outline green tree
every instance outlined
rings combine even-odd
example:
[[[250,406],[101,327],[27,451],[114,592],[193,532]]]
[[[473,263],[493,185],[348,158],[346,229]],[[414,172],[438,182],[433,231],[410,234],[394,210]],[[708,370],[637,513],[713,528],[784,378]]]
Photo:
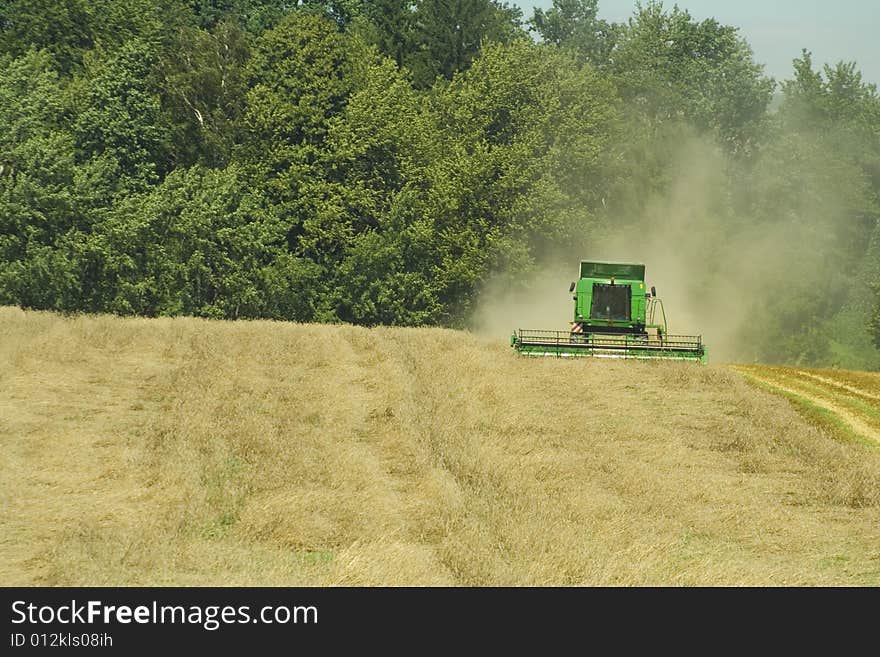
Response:
[[[278,26],[262,35],[255,45],[248,69],[249,81],[248,106],[245,120],[250,131],[249,139],[255,146],[244,151],[260,160],[264,154],[275,156],[294,148],[317,148],[324,142],[330,117],[341,111],[351,90],[350,74],[354,65],[354,54],[349,50],[350,41],[328,20],[317,15],[295,14],[284,19]]]
[[[357,38],[339,31],[335,23],[323,16],[309,12],[299,12],[286,17],[273,29],[263,34],[255,43],[247,69],[250,88],[243,122],[245,139],[234,158],[245,165],[255,190],[266,205],[285,227],[285,244],[291,260],[273,278],[276,282],[286,280],[288,276],[311,276],[318,270],[316,289],[322,290],[318,296],[326,301],[330,269],[341,259],[350,228],[345,209],[337,200],[339,186],[329,184],[328,138],[332,125],[342,115],[359,77],[357,73],[379,57]],[[331,308],[310,303],[317,316],[326,319],[336,318]]]
[[[173,127],[170,155],[176,166],[186,166],[200,161],[209,166],[220,166],[228,162],[235,144],[241,140],[240,127],[247,90],[245,68],[249,54],[245,35],[233,20],[222,20],[209,31],[193,27],[182,28],[178,34],[175,45],[159,63],[163,106]]]
[[[359,14],[363,20],[359,27],[368,41],[376,46],[381,53],[395,61],[398,66],[403,66],[408,59],[414,47],[415,0],[361,0]]]
[[[522,34],[520,9],[494,0],[419,0],[414,17],[414,38],[418,46],[410,56],[407,64],[412,69],[414,82],[419,88],[429,88],[439,76],[451,81],[453,73],[466,70],[479,52],[484,42],[495,41],[506,43]]]
[[[312,0],[293,2],[289,0],[188,0],[187,4],[194,18],[194,26],[211,31],[215,26],[224,21],[234,21],[251,34],[258,35],[276,26],[284,17],[297,10],[303,10],[319,13],[324,13],[341,20],[350,18],[349,6],[351,2],[347,0],[328,1]]]
[[[755,63],[750,46],[738,34],[737,28],[722,25],[712,18],[697,23],[688,12],[675,6],[671,12],[664,11],[662,3],[652,1],[645,5],[638,5],[635,15],[620,29],[611,67],[618,88],[627,105],[655,124],[677,119],[685,120],[699,129],[716,131],[731,150],[748,150],[756,138],[757,128],[765,115],[775,86],[774,81],[763,75],[763,66]]]
[[[600,68],[608,64],[616,33],[616,26],[598,18],[598,0],[553,0],[552,7],[548,9],[536,8],[529,22],[530,29],[538,34],[543,42],[574,50],[582,61],[587,61]]]
[[[75,304],[76,287],[69,261],[57,252],[57,247],[69,232],[76,230],[82,218],[76,194],[76,173],[73,136],[65,129],[64,83],[57,74],[53,55],[47,51],[30,51],[18,59],[0,55],[0,303],[11,303],[38,308],[64,308]]]
[[[436,238],[432,266],[437,275],[438,298],[446,311],[443,321],[462,321],[467,317],[474,294],[481,280],[491,271],[528,271],[542,252],[563,246],[575,232],[584,235],[596,226],[593,211],[601,201],[604,161],[617,125],[618,110],[613,87],[588,65],[581,65],[569,54],[522,39],[507,45],[489,45],[466,73],[457,77],[437,96],[436,109],[445,136],[444,151],[427,172],[432,186],[424,194],[422,216],[431,217]]]
[[[108,310],[124,314],[163,315],[181,314],[233,318],[263,316],[265,309],[263,282],[264,270],[272,265],[283,240],[283,232],[276,219],[248,190],[248,185],[235,166],[219,171],[196,167],[174,170],[155,190],[123,200],[102,224],[90,244],[100,264],[95,284],[103,287]]]
[[[794,78],[783,82],[784,103],[782,108],[789,123],[807,127],[821,121],[844,122],[850,126],[861,124],[865,126],[876,126],[880,119],[880,108],[876,85],[864,81],[854,62],[839,62],[835,66],[825,65],[822,71],[814,70],[811,52],[804,50],[801,57],[793,60]]]
[[[777,113],[775,139],[811,143],[816,152],[813,181],[801,176],[795,202],[806,199],[804,216],[813,217],[814,230],[828,239],[822,251],[824,275],[837,282],[829,297],[835,301],[823,314],[839,353],[838,361],[845,366],[862,368],[880,365],[880,354],[870,347],[870,339],[865,330],[876,313],[872,283],[880,282],[880,127],[880,99],[875,85],[864,82],[855,64],[843,62],[814,71],[811,54],[805,50],[800,58],[794,60],[794,77],[783,84],[783,100]],[[796,176],[804,166],[799,161],[793,168]]]
[[[100,187],[108,191],[110,197],[143,190],[161,179],[170,165],[168,154],[168,126],[163,124],[159,83],[154,71],[157,54],[150,44],[134,38],[112,54],[94,50],[85,60],[85,75],[75,89],[73,97],[75,117],[73,124],[79,161],[90,167],[96,183],[100,180]]]
[[[430,223],[416,213],[416,201],[427,184],[427,170],[440,157],[443,146],[435,119],[391,60],[376,60],[360,72],[356,86],[343,113],[334,120],[329,134],[325,167],[327,174],[319,194],[328,201],[315,211],[314,223],[308,222],[301,244],[317,255],[318,251],[338,253],[338,261],[328,267],[334,277],[330,301],[335,317],[362,324],[413,324],[436,323],[441,314],[430,276]],[[334,226],[336,243],[327,247],[325,226]]]
[[[184,3],[165,0],[129,0],[123,3],[116,0],[5,0],[0,6],[0,51],[17,57],[31,48],[44,49],[52,53],[57,69],[66,74],[78,70],[82,64],[83,56],[98,45],[107,50],[114,50],[133,38],[140,38],[153,43],[157,47],[166,41],[166,36],[191,17]]]
[[[94,28],[87,0],[7,0],[0,4],[0,51],[19,57],[31,48],[48,50],[52,54],[55,64],[63,71],[68,71],[80,60],[81,53],[94,45]]]
[[[299,0],[298,4],[301,10],[323,16],[334,21],[340,30],[344,29],[351,23],[352,19],[362,11],[361,0]]]

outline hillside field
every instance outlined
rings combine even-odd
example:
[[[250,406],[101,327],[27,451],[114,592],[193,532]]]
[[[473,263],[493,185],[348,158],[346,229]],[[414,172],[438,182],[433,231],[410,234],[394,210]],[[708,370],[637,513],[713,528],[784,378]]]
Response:
[[[880,585],[880,450],[870,431],[880,431],[878,375],[772,368],[517,357],[506,344],[447,329],[358,328],[353,326],[58,315],[0,307],[0,585]]]
[[[870,446],[880,446],[880,374],[836,369],[811,369],[761,366],[733,366],[734,369],[759,385],[781,394],[792,400],[809,416],[843,439],[860,441]]]

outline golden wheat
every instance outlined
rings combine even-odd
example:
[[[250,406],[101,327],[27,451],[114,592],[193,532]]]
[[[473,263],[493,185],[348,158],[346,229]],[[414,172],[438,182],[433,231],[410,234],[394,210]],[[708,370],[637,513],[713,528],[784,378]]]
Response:
[[[728,370],[684,364],[519,358],[508,347],[449,330],[300,325],[287,323],[60,316],[3,308],[0,319],[0,585],[420,585],[879,584],[880,580],[880,455],[866,447],[838,442],[801,418],[787,401],[752,387]]]

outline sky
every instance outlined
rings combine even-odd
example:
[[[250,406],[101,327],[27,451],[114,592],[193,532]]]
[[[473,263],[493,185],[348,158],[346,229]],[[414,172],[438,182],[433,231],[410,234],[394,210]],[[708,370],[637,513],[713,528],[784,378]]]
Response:
[[[855,61],[865,81],[880,85],[880,40],[876,37],[880,24],[880,0],[745,0],[667,0],[663,4],[670,9],[675,4],[688,11],[697,21],[713,17],[723,24],[740,27],[740,33],[752,47],[756,61],[765,65],[765,73],[781,81],[791,77],[793,59],[799,56],[804,47],[812,52],[814,68],[826,63],[833,64],[841,60]],[[599,0],[599,16],[609,21],[622,22],[632,15],[636,0]],[[524,18],[531,18],[534,7],[550,8],[553,0],[513,0],[523,11]]]

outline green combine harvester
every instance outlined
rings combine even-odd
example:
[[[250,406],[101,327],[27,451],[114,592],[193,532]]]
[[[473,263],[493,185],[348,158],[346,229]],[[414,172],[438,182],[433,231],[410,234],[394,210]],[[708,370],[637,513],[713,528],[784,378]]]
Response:
[[[707,363],[708,354],[700,336],[668,335],[665,311],[654,287],[647,291],[645,284],[645,265],[589,261],[581,261],[579,281],[572,283],[569,292],[574,292],[574,320],[569,331],[533,330],[516,330],[511,337],[511,345],[521,354],[531,356],[623,358],[646,360],[683,360]]]

